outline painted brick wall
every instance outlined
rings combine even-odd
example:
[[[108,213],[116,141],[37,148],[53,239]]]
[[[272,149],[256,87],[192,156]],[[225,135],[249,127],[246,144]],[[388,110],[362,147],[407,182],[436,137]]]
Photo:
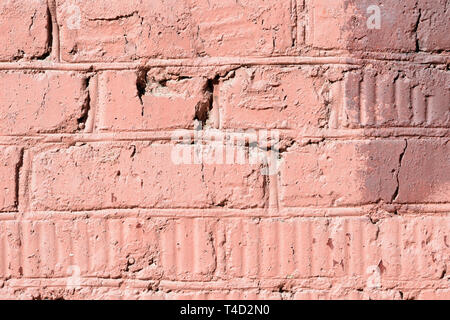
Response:
[[[49,299],[183,299],[423,299],[450,298],[450,32],[450,0],[239,0],[113,0],[8,0],[0,2],[0,259],[0,298]]]

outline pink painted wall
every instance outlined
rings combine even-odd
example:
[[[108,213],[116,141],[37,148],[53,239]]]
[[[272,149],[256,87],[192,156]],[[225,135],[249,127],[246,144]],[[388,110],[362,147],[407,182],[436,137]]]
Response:
[[[449,0],[239,0],[128,0],[10,0],[0,2],[0,269],[0,298],[23,299],[183,299],[449,299],[450,233],[450,73]]]

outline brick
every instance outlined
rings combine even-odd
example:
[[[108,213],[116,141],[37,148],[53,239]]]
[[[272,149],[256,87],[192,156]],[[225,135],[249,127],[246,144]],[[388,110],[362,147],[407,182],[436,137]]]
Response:
[[[367,217],[301,218],[223,219],[218,223],[216,218],[124,218],[114,219],[92,218],[39,221],[0,221],[1,254],[11,263],[0,265],[0,275],[30,278],[63,277],[61,284],[65,286],[68,277],[78,275],[83,282],[94,277],[152,280],[161,279],[173,281],[203,281],[215,279],[217,270],[225,267],[225,272],[220,275],[221,279],[235,279],[229,283],[230,288],[260,280],[262,285],[269,286],[277,282],[264,281],[270,279],[291,281],[290,290],[294,291],[300,286],[327,288],[332,283],[351,290],[360,286],[375,289],[389,286],[391,282],[414,281],[411,286],[416,288],[427,287],[427,281],[440,281],[447,267],[449,250],[445,245],[450,226],[446,217],[395,217],[383,219],[374,225]],[[225,250],[226,259],[218,259],[219,250]],[[171,288],[183,288],[183,284],[172,284]],[[224,241],[219,241],[220,232],[224,232]],[[331,278],[320,280],[316,277]],[[295,281],[302,278],[304,282]]]
[[[450,97],[448,63],[450,40],[448,33],[449,0],[279,0],[154,0],[148,1],[8,0],[1,2],[0,95],[0,299],[330,299],[445,299],[449,297],[450,239],[449,207],[450,203],[449,160]],[[270,140],[280,135],[283,143],[275,160],[252,139],[259,138],[263,148],[264,129],[269,130]],[[381,12],[380,28],[371,29],[368,23],[374,8]],[[274,160],[279,171],[268,173],[264,160]]]
[[[332,106],[333,112],[330,118],[330,127],[354,128],[371,127],[442,127],[446,128],[450,126],[450,94],[447,84],[450,80],[450,74],[443,70],[427,68],[411,67],[403,67],[395,65],[388,66],[371,66],[345,73],[342,80],[334,85],[334,90],[339,93],[333,100]]]
[[[203,280],[211,278],[216,268],[215,245],[215,224],[209,219],[179,219],[175,220],[159,219],[142,219],[129,218],[125,219],[94,219],[84,220],[42,221],[0,222],[1,238],[0,252],[10,264],[0,264],[0,277],[14,276],[27,278],[66,277],[62,282],[63,286],[71,284],[67,281],[78,281],[78,286],[83,278],[97,277],[106,278],[134,278],[148,280],[161,278],[175,280]]]
[[[97,144],[77,146],[66,149],[55,149],[38,154],[33,161],[32,186],[32,207],[36,210],[87,210],[107,208],[133,208],[137,207],[152,208],[205,208],[215,206],[223,206],[237,208],[261,207],[265,204],[264,181],[259,165],[179,164],[173,161],[171,152],[177,152],[172,145],[146,145],[137,143],[132,145],[128,144]],[[194,147],[186,149],[192,154]]]
[[[380,256],[380,262],[379,267],[384,285],[388,286],[388,280],[392,280],[395,283],[401,280],[417,280],[420,286],[420,279],[428,279],[437,280],[441,279],[447,267],[448,259],[450,253],[447,244],[447,236],[450,226],[449,221],[447,217],[438,218],[428,217],[420,217],[412,219],[404,218],[400,218],[382,220],[379,225],[379,229],[378,239],[380,244],[377,252]]]
[[[408,140],[408,146],[403,157],[401,166],[398,177],[399,179],[399,188],[397,201],[401,203],[441,203],[450,201],[450,148],[449,139],[421,140],[411,140]]]
[[[1,249],[2,259],[4,259],[1,264],[0,271],[0,278],[16,277],[21,277],[23,274],[23,268],[20,260],[22,245],[20,233],[20,224],[16,221],[2,221],[0,224],[0,228]]]
[[[0,61],[14,61],[20,59],[32,59],[43,58],[49,53],[50,45],[49,29],[50,29],[46,0],[20,1],[22,0],[9,0],[3,1],[0,5],[0,10],[2,14],[0,17],[0,30],[2,30],[2,36],[0,39]]]
[[[145,74],[140,76],[135,72],[127,71],[123,72],[104,72],[100,78],[100,118],[99,129],[107,131],[126,131],[149,130],[176,128],[192,128],[198,112],[205,112],[209,109],[211,94],[207,89],[207,80],[203,78],[181,79],[167,79],[163,80],[147,79]],[[136,84],[143,86],[140,94]],[[140,77],[146,78],[141,80]]]
[[[226,245],[227,257],[227,271],[231,277],[242,277],[258,279],[276,278],[285,279],[305,279],[322,276],[327,277],[338,277],[354,275],[366,278],[364,267],[374,264],[377,257],[368,255],[364,258],[363,246],[369,252],[370,248],[375,248],[373,242],[376,238],[377,229],[367,218],[349,219],[300,219],[266,219],[259,221],[243,220],[230,222],[227,226],[227,241]]]
[[[294,299],[329,298],[371,298],[384,299],[398,294],[389,290],[393,283],[421,290],[418,297],[425,298],[446,290],[429,291],[430,286],[442,286],[450,252],[446,244],[449,226],[447,217],[394,217],[381,220],[375,224],[366,217],[334,218],[301,218],[223,219],[218,223],[216,218],[115,218],[107,219],[91,218],[37,221],[0,221],[0,253],[9,263],[0,263],[0,277],[12,277],[7,285],[12,288],[33,288],[47,295],[46,287],[68,289],[67,285],[95,287],[95,296],[117,295],[132,298],[145,297],[152,282],[133,282],[134,279],[160,280],[158,295],[152,298],[175,298],[179,293],[188,291],[185,281],[206,281],[216,279],[216,272],[224,266],[225,273],[220,275],[220,281],[228,281],[226,287],[212,280],[207,286],[231,290],[229,298],[257,298],[257,292],[239,292],[239,287],[247,287],[254,283],[273,290],[262,290],[268,297],[275,293],[280,295],[280,283],[283,288],[282,296],[291,294]],[[192,294],[207,298],[220,297],[213,288]],[[227,259],[220,259],[215,255],[224,249]],[[201,289],[206,282],[190,283]],[[219,241],[219,232],[225,232],[224,241]],[[364,292],[358,293],[356,288],[364,288]],[[167,296],[168,289],[175,294]]]
[[[450,19],[450,11],[447,0],[419,0],[418,5],[421,11],[421,15],[417,25],[418,49],[424,51],[437,51],[450,50],[450,36],[448,32],[448,22]]]
[[[317,48],[380,51],[395,51],[408,52],[416,50],[416,41],[415,26],[420,13],[413,1],[379,0],[320,0],[309,3],[309,23],[307,30],[306,43]],[[380,29],[368,29],[367,21],[373,13],[366,10],[373,5],[379,6],[381,15]]]
[[[22,161],[21,158],[21,150],[16,147],[0,147],[0,176],[2,177],[0,183],[0,212],[11,211],[16,211],[18,203],[18,195],[17,193],[18,187],[17,183],[19,175],[18,171]]]
[[[447,300],[447,302],[450,298],[450,289],[446,288],[442,288],[444,289],[439,289],[435,290],[431,289],[421,291],[418,296],[417,298],[420,300]]]
[[[342,218],[329,218],[243,219],[228,220],[225,226],[226,238],[225,248],[226,254],[227,276],[234,278],[267,279],[309,279],[317,277],[329,277],[335,285],[340,284],[346,288],[365,287],[372,289],[387,285],[390,279],[407,281],[428,279],[438,281],[445,269],[449,252],[448,246],[440,252],[436,251],[445,241],[449,228],[448,219],[427,217],[413,218],[400,217],[383,220],[377,224],[373,224],[366,217]]]
[[[214,223],[205,219],[180,219],[170,221],[163,227],[160,233],[161,240],[160,255],[160,263],[163,268],[165,278],[173,280],[207,280],[212,278],[217,266],[217,262],[215,252],[215,228]]]
[[[49,72],[0,72],[0,86],[9,89],[0,91],[0,135],[22,135],[36,133],[53,133],[60,132],[73,133],[79,129],[79,123],[86,115],[89,105],[89,100],[86,77],[80,74],[48,71]]]
[[[399,159],[404,147],[404,141],[394,141],[353,141],[347,142],[333,141],[309,145],[292,150],[283,155],[283,162],[280,173],[281,177],[280,191],[281,197],[281,204],[288,207],[297,206],[329,206],[352,205],[372,203],[382,200],[386,202],[390,202],[395,193],[397,183],[394,175],[398,172]]]
[[[139,1],[113,2],[104,0],[79,3],[75,4],[70,0],[60,0],[58,4],[57,13],[61,38],[62,58],[66,61],[128,61],[143,58],[184,58],[202,56],[268,56],[285,52],[292,47],[294,41],[292,35],[294,21],[291,17],[290,1],[282,1],[276,4],[261,0],[255,1],[208,1],[204,0],[174,1],[154,1],[144,4]]]
[[[218,94],[219,108],[221,108],[221,127],[226,128],[236,128],[241,129],[250,127],[257,128],[297,129],[318,128],[326,125],[327,117],[327,109],[320,94],[321,90],[326,88],[324,77],[313,77],[314,69],[307,67],[288,68],[268,67],[259,67],[257,68],[241,68],[235,71],[234,77],[219,84]]]
[[[155,219],[144,221],[141,219],[127,219],[126,221],[109,221],[110,226],[112,222],[116,225],[114,231],[110,228],[106,228],[110,235],[114,235],[118,242],[115,246],[116,255],[117,259],[110,255],[108,260],[111,265],[121,262],[121,268],[116,267],[112,270],[121,270],[120,276],[135,276],[140,279],[157,279],[162,277],[169,267],[162,264],[161,252],[165,245],[160,241],[161,237],[160,233],[169,222],[164,219]],[[107,233],[105,238],[112,239]]]

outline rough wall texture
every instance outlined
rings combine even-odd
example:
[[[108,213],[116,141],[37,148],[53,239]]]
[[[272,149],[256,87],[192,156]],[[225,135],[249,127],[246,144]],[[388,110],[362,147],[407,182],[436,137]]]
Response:
[[[231,298],[238,299],[450,299],[450,25],[450,0],[146,0],[4,0],[0,6],[0,298],[129,299]]]

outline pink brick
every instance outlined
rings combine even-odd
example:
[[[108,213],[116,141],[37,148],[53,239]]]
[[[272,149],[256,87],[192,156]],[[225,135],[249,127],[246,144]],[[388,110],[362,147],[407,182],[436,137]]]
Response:
[[[313,69],[308,67],[287,68],[269,67],[260,67],[256,68],[241,68],[235,71],[235,76],[221,83],[218,90],[218,104],[221,109],[222,127],[243,129],[248,127],[259,128],[292,128],[297,129],[318,128],[326,125],[327,111],[324,101],[320,97],[319,93],[324,86],[324,79],[320,77],[312,77]]]
[[[149,145],[135,143],[133,144],[96,144],[72,147],[67,149],[55,149],[41,153],[34,158],[31,189],[32,197],[32,207],[36,210],[87,210],[107,208],[133,208],[137,207],[152,208],[206,208],[214,206],[223,206],[237,208],[261,207],[265,204],[264,181],[259,165],[239,165],[177,164],[171,160],[174,147],[170,145]]]
[[[7,211],[16,211],[18,203],[17,184],[19,173],[19,168],[21,164],[21,152],[19,148],[13,147],[0,147],[0,174],[1,178],[0,185],[0,212]]]
[[[309,3],[309,23],[307,29],[307,44],[324,49],[343,49],[377,51],[389,51],[393,50],[402,52],[415,51],[416,47],[415,26],[419,13],[413,1],[377,0],[350,1],[342,0],[318,0]],[[367,9],[374,4],[380,8],[381,18],[380,29],[368,29],[367,21],[373,12],[367,13]]]
[[[159,219],[101,219],[77,220],[74,224],[70,220],[56,221],[24,221],[19,223],[1,222],[0,253],[9,263],[0,263],[0,278],[13,274],[27,278],[58,277],[72,277],[77,276],[81,279],[88,277],[136,278],[148,280],[161,278],[175,280],[201,280],[210,279],[215,271],[217,263],[215,253],[215,223],[209,219],[179,219],[175,220]]]
[[[402,165],[399,174],[399,191],[397,201],[401,203],[412,203],[443,202],[450,200],[450,145],[448,139],[416,140],[408,140],[408,146],[402,160]]]
[[[12,61],[24,58],[27,59],[44,58],[50,49],[49,27],[51,28],[48,22],[47,1],[45,0],[24,1],[20,0],[1,1],[0,10],[2,13],[0,17],[0,28],[2,35],[0,39],[0,61]]]
[[[332,105],[333,111],[330,121],[330,126],[349,128],[370,127],[450,127],[450,95],[446,84],[450,82],[450,74],[444,70],[415,67],[406,67],[395,64],[382,66],[371,66],[346,73],[341,81],[334,85],[334,92],[338,92],[333,99]]]
[[[160,262],[164,271],[164,276],[169,279],[176,280],[204,280],[211,279],[217,267],[217,262],[215,252],[215,228],[213,222],[203,219],[181,219],[169,221],[160,231],[161,241]]]
[[[381,200],[390,202],[395,193],[397,183],[394,175],[398,170],[400,153],[401,155],[405,143],[401,141],[364,141],[341,142],[335,141],[309,145],[290,150],[283,157],[283,163],[281,169],[281,202],[283,206],[334,206],[372,203]]]
[[[449,0],[179,0],[27,0],[0,0],[0,202],[0,299],[335,299],[448,299],[450,260],[450,158],[449,141],[450,115],[449,31]],[[281,138],[276,170],[268,175],[261,155],[270,155],[263,140],[267,129],[271,139]],[[380,28],[371,28],[370,23],[380,9]]]
[[[21,225],[16,221],[2,221],[0,224],[1,254],[2,260],[0,272],[0,278],[19,277],[23,275],[23,268],[21,262],[21,238],[20,231]]]
[[[417,27],[418,45],[420,50],[425,51],[433,51],[450,50],[450,36],[448,32],[448,22],[450,19],[450,10],[448,6],[448,2],[445,0],[419,0],[419,7],[421,10],[421,16]]]
[[[265,278],[296,279],[304,279],[321,276],[327,277],[358,276],[366,279],[365,267],[376,264],[377,256],[368,254],[371,249],[376,249],[373,243],[376,239],[377,228],[365,219],[337,219],[333,220],[323,219],[264,219],[260,221],[241,220],[227,224],[227,241],[226,245],[227,255],[227,269],[232,277],[246,277],[258,279]]]
[[[9,89],[0,91],[0,133],[4,135],[20,135],[36,133],[75,132],[80,129],[79,124],[86,115],[89,105],[86,77],[80,74],[48,71],[49,72],[0,72],[0,86]]]
[[[447,237],[450,226],[448,218],[419,217],[412,219],[398,217],[398,218],[380,221],[378,238],[380,245],[376,253],[381,255],[379,267],[382,277],[383,283],[387,284],[388,280],[395,282],[402,280],[417,280],[419,284],[421,279],[430,279],[437,280],[441,279],[447,267],[448,259],[450,252],[447,243]]]
[[[31,278],[38,277],[42,274],[41,269],[40,259],[41,255],[40,248],[40,241],[39,236],[43,234],[39,231],[41,223],[33,221],[25,221],[20,223],[21,251],[21,259],[22,257],[21,265],[23,272],[23,276],[27,278]]]
[[[110,265],[113,266],[112,270],[120,270],[120,275],[135,275],[140,279],[157,279],[162,277],[169,268],[164,268],[162,263],[161,252],[163,247],[160,242],[161,237],[160,232],[169,223],[164,219],[154,219],[150,220],[136,219],[127,219],[124,221],[115,221],[115,229],[107,228],[108,232],[107,236],[110,242],[114,235],[118,242],[115,246],[116,252],[114,256],[110,255],[108,260]],[[112,221],[105,221],[111,226]],[[111,248],[110,243],[105,246]],[[114,265],[119,263],[119,267]]]
[[[420,292],[417,298],[420,300],[447,300],[447,302],[450,298],[450,289],[446,288],[442,288],[444,289],[438,289],[436,290],[432,289],[424,290]]]
[[[125,131],[142,130],[152,130],[172,128],[192,128],[197,110],[205,112],[209,109],[211,94],[207,89],[207,80],[203,78],[184,79],[178,80],[169,78],[165,80],[146,79],[145,73],[140,75],[142,83],[138,83],[138,73],[129,71],[122,72],[105,72],[100,78],[101,85],[100,94],[100,122],[99,126],[101,130]],[[139,85],[143,86],[141,94],[138,90]]]
[[[280,279],[309,279],[317,277],[328,277],[335,280],[344,278],[342,284],[350,288],[360,286],[372,289],[387,285],[390,279],[401,280],[431,279],[436,281],[440,279],[446,268],[447,258],[450,253],[448,247],[443,246],[450,227],[446,218],[398,218],[385,219],[375,226],[366,218],[319,218],[263,219],[259,220],[241,219],[230,221],[226,224],[226,237],[227,273],[229,277],[261,279],[275,278]],[[437,252],[436,248],[442,248],[442,252]]]
[[[434,292],[425,289],[431,284],[437,285],[445,273],[450,253],[446,245],[449,225],[446,217],[403,217],[387,218],[374,225],[367,217],[335,218],[310,218],[222,219],[219,225],[216,218],[182,218],[178,219],[148,218],[54,220],[40,221],[0,222],[0,255],[9,262],[0,264],[0,277],[14,276],[7,286],[20,287],[33,287],[45,294],[51,293],[52,288],[46,290],[44,283],[54,283],[55,288],[63,288],[75,281],[96,286],[97,296],[112,295],[121,281],[127,281],[116,294],[130,298],[140,296],[140,288],[147,290],[149,283],[137,282],[133,284],[132,279],[161,279],[160,289],[187,293],[185,281],[211,281],[208,289],[195,292],[193,297],[205,299],[222,297],[244,299],[280,296],[278,285],[284,286],[281,295],[291,295],[296,299],[329,299],[368,298],[385,299],[400,296],[385,289],[396,283],[423,290],[419,297],[430,297]],[[239,293],[235,290],[224,296],[214,292],[214,287],[226,289],[216,282],[217,271],[224,267],[226,272],[220,276],[221,281],[227,280],[231,288],[240,284],[245,288],[258,281],[263,286],[274,290],[260,290],[261,295],[251,290]],[[180,298],[179,294],[158,296],[152,298]],[[218,259],[219,250],[225,250],[227,259]],[[201,283],[191,283],[191,287],[203,288]],[[225,234],[224,241],[219,241],[221,229]],[[358,293],[354,288],[364,288],[364,293]],[[406,295],[418,296],[413,292]],[[327,291],[333,283],[332,291]]]
[[[99,1],[74,4],[70,1],[60,0],[57,13],[62,42],[61,47],[63,59],[67,61],[128,61],[143,58],[159,57],[166,58],[180,58],[202,56],[267,56],[286,52],[295,43],[292,36],[294,20],[291,16],[291,1],[271,3],[262,0],[254,1],[221,1],[191,0],[166,2],[161,0],[144,3],[135,0],[124,2]]]

